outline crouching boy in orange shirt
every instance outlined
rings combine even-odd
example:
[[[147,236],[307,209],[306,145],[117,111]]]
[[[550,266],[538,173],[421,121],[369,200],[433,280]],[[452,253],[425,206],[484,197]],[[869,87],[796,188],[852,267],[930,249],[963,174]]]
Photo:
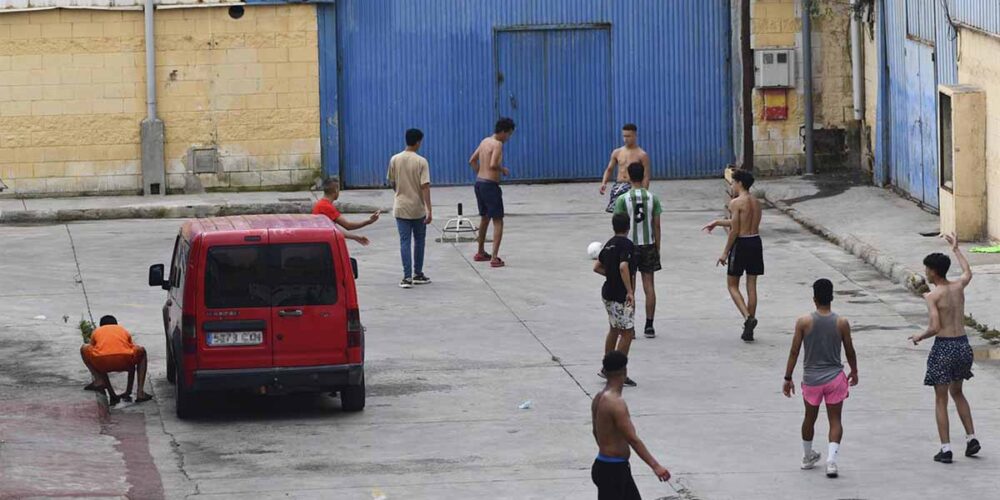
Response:
[[[109,315],[101,318],[99,327],[93,333],[89,344],[82,345],[80,352],[84,363],[92,374],[93,382],[84,388],[87,390],[106,391],[110,406],[116,406],[121,400],[130,401],[134,374],[138,370],[138,388],[136,392],[136,403],[152,400],[152,396],[143,391],[147,372],[147,356],[144,348],[134,344],[128,331],[119,325],[115,317]],[[128,383],[125,393],[118,395],[114,393],[108,374],[114,372],[129,372]]]

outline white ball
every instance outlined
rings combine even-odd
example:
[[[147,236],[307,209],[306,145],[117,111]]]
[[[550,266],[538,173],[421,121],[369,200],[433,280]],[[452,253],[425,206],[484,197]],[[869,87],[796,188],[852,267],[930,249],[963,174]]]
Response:
[[[589,244],[587,250],[588,254],[591,259],[596,260],[600,253],[603,248],[603,244],[596,241]]]

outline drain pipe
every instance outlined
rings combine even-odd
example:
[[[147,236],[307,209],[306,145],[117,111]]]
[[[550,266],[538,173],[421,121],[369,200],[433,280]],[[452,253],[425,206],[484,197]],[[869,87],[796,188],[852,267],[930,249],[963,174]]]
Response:
[[[155,73],[155,49],[154,26],[154,15],[155,9],[153,0],[145,0],[144,13],[146,77],[147,97],[147,121],[154,121],[158,119],[157,114],[157,103]]]
[[[145,39],[147,102],[147,116],[141,125],[141,161],[143,192],[145,196],[166,194],[164,147],[164,125],[157,115],[156,74],[155,55],[154,18],[154,0],[145,0],[144,7]]]
[[[814,157],[813,128],[814,124],[812,54],[811,0],[802,0],[801,8],[803,64],[804,94],[805,102],[804,135],[806,162],[805,174],[809,175],[814,174]]]
[[[852,66],[852,91],[853,97],[854,119],[858,121],[863,120],[864,114],[863,58],[863,52],[860,22],[861,24],[861,0],[852,0],[851,4],[852,10],[852,14],[850,22],[850,30]]]

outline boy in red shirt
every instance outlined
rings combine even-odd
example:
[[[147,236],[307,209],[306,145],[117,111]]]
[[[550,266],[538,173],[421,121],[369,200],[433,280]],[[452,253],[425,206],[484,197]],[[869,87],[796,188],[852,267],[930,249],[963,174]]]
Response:
[[[322,186],[324,191],[324,197],[317,201],[314,205],[312,212],[313,215],[323,215],[327,217],[336,224],[346,230],[356,230],[367,226],[374,223],[379,219],[380,213],[377,211],[371,215],[368,219],[362,222],[352,222],[346,219],[336,207],[334,203],[339,197],[340,188],[338,179],[331,178],[324,181]],[[343,231],[345,238],[355,240],[366,247],[370,242],[367,237],[355,235],[347,231]]]

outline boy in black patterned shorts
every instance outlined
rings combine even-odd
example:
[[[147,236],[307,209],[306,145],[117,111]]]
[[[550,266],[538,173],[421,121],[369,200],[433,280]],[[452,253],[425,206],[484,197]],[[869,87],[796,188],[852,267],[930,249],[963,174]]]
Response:
[[[637,255],[632,241],[627,238],[630,222],[626,214],[616,214],[611,218],[615,236],[609,240],[601,251],[593,271],[606,277],[602,290],[602,298],[609,317],[609,331],[606,338],[605,354],[617,350],[627,355],[632,341],[635,337],[634,328],[635,301],[633,284],[637,268]],[[635,382],[626,376],[625,385],[636,387]],[[604,377],[603,371],[599,374]]]
[[[973,457],[980,451],[981,445],[976,438],[970,406],[963,392],[963,382],[972,378],[973,352],[965,332],[965,289],[971,281],[973,275],[969,263],[959,248],[955,235],[942,236],[948,243],[962,269],[962,275],[956,280],[950,280],[946,277],[952,261],[941,253],[930,254],[924,260],[927,279],[935,288],[925,295],[929,313],[929,325],[925,332],[909,337],[914,345],[925,339],[936,337],[928,358],[924,385],[935,387],[936,419],[942,449],[933,458],[935,462],[952,463],[953,453],[951,448],[948,409],[949,394],[954,402],[962,424],[966,432],[966,457]]]

